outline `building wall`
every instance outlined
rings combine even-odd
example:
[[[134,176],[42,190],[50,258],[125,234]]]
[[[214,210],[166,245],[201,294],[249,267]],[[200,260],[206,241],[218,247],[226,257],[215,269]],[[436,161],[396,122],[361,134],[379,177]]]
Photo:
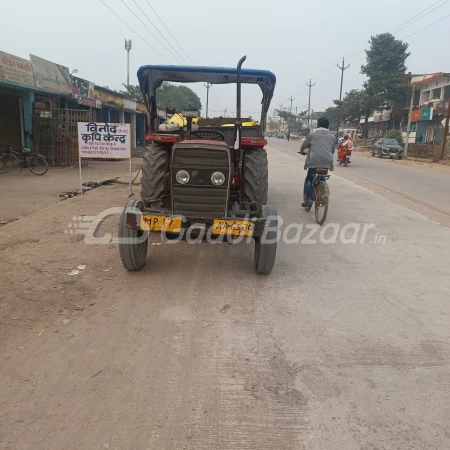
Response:
[[[440,145],[429,145],[409,144],[408,149],[408,157],[424,158],[439,159],[441,154],[442,146]]]

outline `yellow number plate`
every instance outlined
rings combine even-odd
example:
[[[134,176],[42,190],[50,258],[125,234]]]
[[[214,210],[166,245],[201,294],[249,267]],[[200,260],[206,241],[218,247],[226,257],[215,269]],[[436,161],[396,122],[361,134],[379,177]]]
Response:
[[[172,232],[177,233],[181,231],[181,217],[174,217],[174,218],[163,216],[143,215],[140,227],[141,230],[152,231],[159,231]]]
[[[214,220],[212,234],[218,235],[227,234],[225,235],[244,236],[252,236],[254,229],[254,223],[250,221],[244,220]]]

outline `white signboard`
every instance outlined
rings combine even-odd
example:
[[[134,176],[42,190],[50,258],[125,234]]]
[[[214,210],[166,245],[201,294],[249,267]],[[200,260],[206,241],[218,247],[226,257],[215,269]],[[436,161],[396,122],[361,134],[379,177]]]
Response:
[[[64,94],[72,94],[71,78],[67,67],[53,63],[37,56],[30,54],[30,58],[33,69],[36,86],[45,89]]]
[[[93,122],[89,123],[82,122],[78,122],[78,134],[79,158],[94,158],[117,159],[131,159],[131,135],[130,124],[122,123],[97,123]]]

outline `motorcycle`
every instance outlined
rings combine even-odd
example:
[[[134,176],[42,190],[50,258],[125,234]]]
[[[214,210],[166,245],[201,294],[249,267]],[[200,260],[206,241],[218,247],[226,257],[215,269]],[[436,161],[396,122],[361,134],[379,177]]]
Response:
[[[341,146],[338,153],[338,159],[339,165],[344,165],[344,167],[347,167],[349,163],[350,165],[351,163],[351,155],[352,151],[346,147]]]

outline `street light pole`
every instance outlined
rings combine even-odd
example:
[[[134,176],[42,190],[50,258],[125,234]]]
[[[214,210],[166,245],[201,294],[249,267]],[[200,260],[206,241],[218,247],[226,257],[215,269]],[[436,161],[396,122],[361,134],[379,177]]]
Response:
[[[129,57],[130,51],[132,47],[132,41],[130,40],[125,40],[125,48],[127,52],[127,84],[128,88],[130,86],[129,79]]]

